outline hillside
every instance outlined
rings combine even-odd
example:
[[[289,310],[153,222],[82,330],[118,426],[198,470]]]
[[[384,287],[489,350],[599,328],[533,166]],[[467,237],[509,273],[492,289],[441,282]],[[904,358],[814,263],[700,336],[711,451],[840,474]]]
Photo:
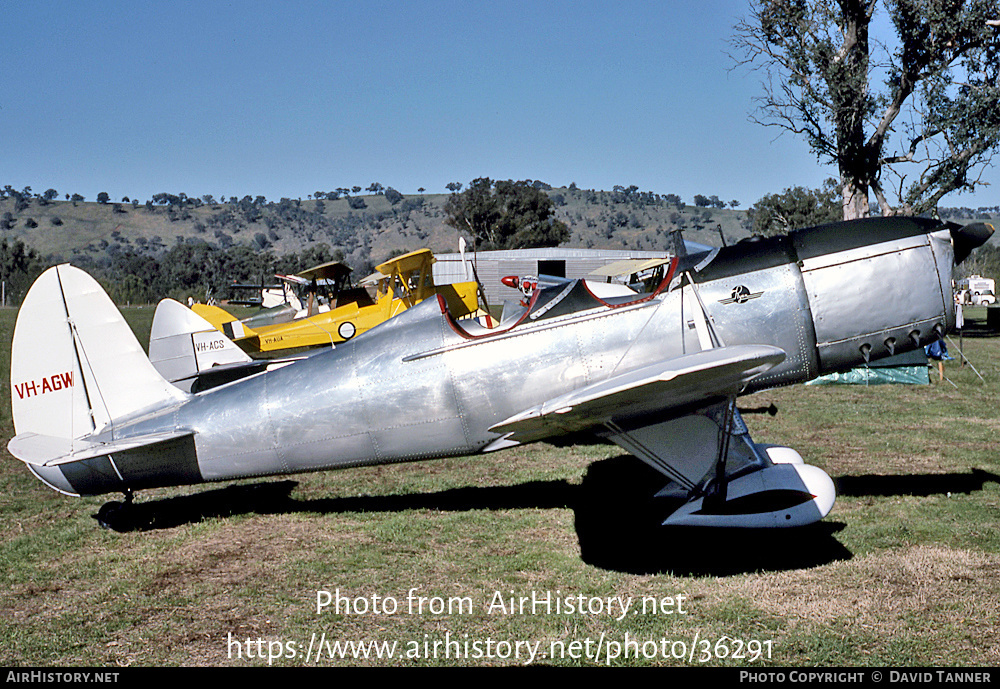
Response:
[[[41,255],[74,262],[84,256],[98,264],[108,261],[115,253],[130,250],[155,257],[179,241],[202,241],[222,247],[242,243],[280,255],[297,252],[321,242],[341,251],[355,270],[363,270],[397,252],[426,247],[438,252],[456,251],[458,233],[444,223],[443,207],[448,194],[411,195],[400,198],[391,195],[373,194],[326,200],[283,199],[278,202],[265,202],[261,197],[226,203],[207,203],[181,195],[163,203],[105,203],[0,197],[1,237],[18,238]],[[681,228],[686,239],[712,245],[720,243],[720,228],[729,243],[747,235],[742,225],[745,211],[690,206],[669,202],[659,195],[560,188],[547,190],[557,205],[557,217],[569,226],[573,236],[566,246],[598,248],[650,250],[667,249],[670,229]]]
[[[62,200],[7,189],[0,197],[0,236],[10,241],[17,238],[44,258],[45,263],[68,261],[92,267],[108,266],[116,255],[132,253],[157,258],[179,243],[204,243],[224,249],[238,244],[279,256],[299,253],[322,244],[342,252],[346,262],[362,275],[393,254],[425,247],[440,253],[457,251],[458,232],[445,224],[444,206],[449,194],[402,195],[390,188],[381,193],[350,196],[345,188],[331,193],[315,192],[324,199],[283,199],[272,203],[260,196],[217,202],[212,197],[194,198],[184,195],[158,194],[144,203],[125,200],[118,203]],[[564,246],[603,249],[669,250],[671,230],[680,229],[687,240],[718,247],[723,237],[728,245],[748,236],[747,211],[724,207],[716,198],[697,197],[703,206],[684,205],[678,197],[617,187],[611,192],[551,187],[535,181],[554,201],[557,217],[571,229],[571,239]],[[942,218],[959,222],[1000,217],[1000,209],[941,208]],[[986,264],[976,269],[989,270]]]

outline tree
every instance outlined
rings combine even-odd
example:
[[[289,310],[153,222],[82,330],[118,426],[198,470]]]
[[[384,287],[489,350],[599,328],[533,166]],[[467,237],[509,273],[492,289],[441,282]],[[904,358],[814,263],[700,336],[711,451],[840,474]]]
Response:
[[[786,189],[783,193],[764,196],[747,211],[747,222],[752,235],[771,236],[788,233],[790,230],[833,222],[843,219],[837,180],[830,178],[825,181],[823,187],[813,190],[798,186]]]
[[[105,204],[109,202],[110,198],[109,194],[106,192],[100,192],[97,197],[98,203]]]
[[[896,35],[873,35],[877,0],[752,0],[750,17],[738,23],[733,43],[740,62],[763,70],[765,94],[760,100],[757,122],[786,129],[805,138],[820,160],[838,164],[844,220],[868,216],[870,191],[875,195],[881,214],[919,214],[934,208],[943,196],[953,191],[974,189],[1000,142],[1000,84],[1000,29],[995,28],[1000,12],[997,0],[883,0],[882,4],[890,19]]]
[[[566,224],[554,218],[554,204],[543,191],[534,187],[527,181],[493,181],[488,178],[479,178],[472,181],[464,192],[454,192],[445,204],[445,223],[457,229],[471,233],[480,249],[509,249],[556,246],[569,239],[570,233]]]
[[[30,286],[45,267],[37,253],[18,239],[14,239],[10,242],[5,237],[0,242],[0,280],[6,283],[6,296],[9,304],[19,302]]]
[[[978,275],[996,278],[1000,276],[1000,247],[987,243],[973,251],[971,255],[956,269],[957,276],[967,277],[971,275]]]
[[[391,187],[385,189],[384,193],[386,200],[388,200],[391,205],[395,205],[402,201],[404,197],[402,193],[398,191]]]

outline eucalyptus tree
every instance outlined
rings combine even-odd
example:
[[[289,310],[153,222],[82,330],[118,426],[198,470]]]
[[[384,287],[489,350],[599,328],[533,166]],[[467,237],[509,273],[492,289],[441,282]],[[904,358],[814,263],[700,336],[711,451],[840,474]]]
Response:
[[[553,247],[569,239],[570,233],[566,224],[555,218],[554,204],[547,194],[526,181],[494,181],[488,178],[477,178],[462,192],[455,191],[444,204],[445,223],[461,231],[468,231],[475,239],[479,249],[511,249],[535,247]]]
[[[875,196],[881,214],[918,214],[933,209],[946,193],[975,188],[1000,143],[1000,85],[1000,10],[996,0],[753,0],[749,16],[738,23],[732,43],[736,61],[762,72],[764,91],[754,118],[765,125],[778,126],[805,138],[820,160],[838,165],[844,220],[869,216],[869,191]]]

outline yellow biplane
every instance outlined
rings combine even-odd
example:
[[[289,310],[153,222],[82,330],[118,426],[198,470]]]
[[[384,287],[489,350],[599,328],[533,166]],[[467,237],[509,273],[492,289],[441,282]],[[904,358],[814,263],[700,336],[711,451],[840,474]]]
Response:
[[[439,294],[447,301],[449,313],[469,316],[477,314],[479,307],[479,287],[475,281],[441,285],[435,285],[432,272],[434,258],[430,249],[421,249],[391,259],[377,266],[377,272],[366,278],[355,288],[347,288],[346,272],[351,270],[342,264],[325,264],[296,275],[299,280],[310,283],[308,303],[301,316],[287,322],[256,325],[252,318],[241,321],[219,307],[195,304],[193,310],[225,334],[250,355],[264,353],[337,344],[349,340],[428,298]],[[328,311],[320,312],[318,286],[321,281],[328,284],[334,283],[338,286],[327,298]]]

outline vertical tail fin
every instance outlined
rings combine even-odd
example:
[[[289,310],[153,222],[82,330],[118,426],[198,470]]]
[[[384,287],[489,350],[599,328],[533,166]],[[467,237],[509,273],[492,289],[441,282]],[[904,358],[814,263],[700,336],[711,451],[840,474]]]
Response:
[[[209,322],[190,309],[172,299],[164,299],[157,306],[152,325],[149,346],[149,358],[154,367],[168,380],[183,390],[190,390],[193,382],[201,372],[209,371],[214,367],[252,364],[252,359]]]
[[[65,264],[49,269],[38,278],[25,297],[17,318],[11,352],[11,390],[13,419],[17,435],[31,433],[65,440],[67,453],[73,451],[73,440],[104,431],[112,431],[115,420],[145,408],[180,402],[187,396],[174,387],[154,369],[129,327],[111,300],[96,281],[84,271]]]

